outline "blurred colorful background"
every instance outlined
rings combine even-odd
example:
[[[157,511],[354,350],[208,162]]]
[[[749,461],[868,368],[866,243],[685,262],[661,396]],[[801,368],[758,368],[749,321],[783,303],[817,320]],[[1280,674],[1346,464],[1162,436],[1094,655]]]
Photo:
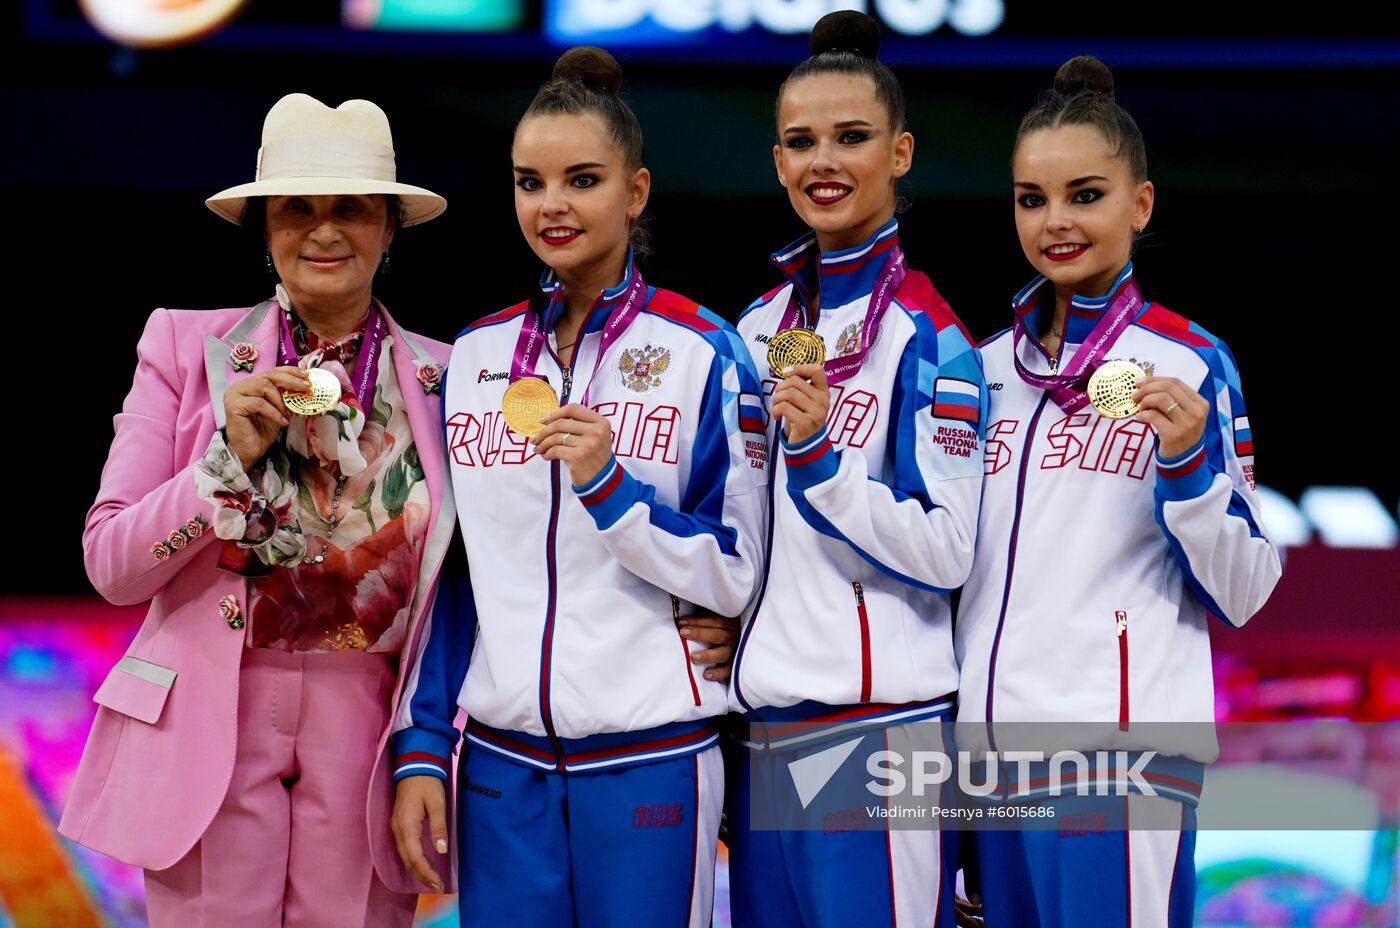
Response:
[[[1329,735],[1322,725],[1293,725],[1302,742],[1284,725],[1260,726],[1246,757],[1239,738],[1223,737],[1224,754],[1207,778],[1227,776],[1233,763],[1275,760],[1292,770],[1305,769],[1353,789],[1363,801],[1380,800],[1373,828],[1344,831],[1198,832],[1199,926],[1391,926],[1400,924],[1400,847],[1400,651],[1393,619],[1400,607],[1400,548],[1335,548],[1315,540],[1289,549],[1286,576],[1270,604],[1241,631],[1219,627],[1215,636],[1218,721],[1271,722],[1334,719],[1386,724],[1345,725]],[[10,597],[0,600],[0,836],[0,927],[144,926],[140,871],[68,843],[53,830],[95,710],[90,696],[122,653],[143,616],[140,608],[113,607],[93,597]],[[457,926],[454,899],[423,897],[418,925]],[[720,873],[715,924],[727,925],[727,880]]]

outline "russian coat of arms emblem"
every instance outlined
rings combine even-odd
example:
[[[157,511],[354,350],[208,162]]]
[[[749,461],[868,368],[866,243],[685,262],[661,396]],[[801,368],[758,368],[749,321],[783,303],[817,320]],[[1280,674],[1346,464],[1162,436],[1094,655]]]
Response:
[[[661,386],[663,376],[669,368],[672,358],[670,348],[648,344],[641,347],[629,347],[622,351],[618,366],[623,386],[634,393],[646,393]]]

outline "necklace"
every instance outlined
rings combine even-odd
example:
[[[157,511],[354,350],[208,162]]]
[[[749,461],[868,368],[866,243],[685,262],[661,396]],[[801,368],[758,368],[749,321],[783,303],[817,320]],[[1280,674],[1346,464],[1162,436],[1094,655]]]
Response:
[[[333,537],[339,521],[339,508],[346,479],[343,473],[336,477],[336,485],[331,508],[330,515],[327,520],[329,529],[327,535],[321,539],[321,550],[314,558],[305,556],[302,560],[302,564],[319,564],[324,561],[328,551],[330,541]]]

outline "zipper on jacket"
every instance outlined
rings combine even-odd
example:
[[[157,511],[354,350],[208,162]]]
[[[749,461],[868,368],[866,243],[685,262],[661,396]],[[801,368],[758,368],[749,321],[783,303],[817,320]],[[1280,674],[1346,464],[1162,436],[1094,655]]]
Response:
[[[1116,633],[1118,641],[1120,672],[1119,707],[1119,731],[1129,731],[1129,663],[1128,620],[1126,611],[1120,611],[1115,612],[1116,624]]]
[[[701,697],[694,674],[694,668],[687,640],[679,634],[680,610],[680,602],[677,596],[670,594],[673,620],[677,629],[678,638],[680,639],[689,681],[695,706],[700,707],[702,703]]]
[[[1041,399],[1029,421],[1017,474],[1017,487],[1008,552],[1008,562],[1000,612],[989,661],[986,707],[985,715],[989,744],[993,751],[996,747],[993,725],[996,662],[1008,607],[1010,590],[1014,571],[1020,521],[1024,498],[1027,468],[1038,422],[1050,395],[1042,391]]]
[[[551,484],[551,506],[546,541],[546,557],[548,580],[548,594],[545,626],[542,638],[539,695],[542,722],[556,755],[556,771],[565,771],[565,754],[553,724],[551,702],[552,650],[558,595],[556,544],[560,508],[562,464],[556,460],[550,462]],[[551,348],[550,352],[560,367],[562,376],[561,404],[567,404],[571,385],[570,369]],[[571,360],[576,359],[578,347],[576,343]]]
[[[547,535],[546,550],[548,581],[548,594],[545,627],[543,632],[539,692],[540,707],[542,722],[556,754],[556,769],[563,772],[565,763],[565,755],[553,725],[551,703],[552,647],[558,595],[557,564],[555,557],[555,541],[557,533],[560,505],[559,491],[560,461],[551,461],[551,504]]]
[[[871,697],[872,675],[871,645],[869,624],[867,610],[863,594],[863,588],[859,581],[853,580],[851,584],[855,598],[859,622],[861,641],[861,681],[860,700],[862,704],[869,702]]]
[[[1053,375],[1058,373],[1059,363],[1063,353],[1066,341],[1066,336],[1061,335],[1053,357],[1047,352],[1046,354],[1049,366],[1050,372]],[[1066,332],[1068,328],[1068,306],[1065,326]]]

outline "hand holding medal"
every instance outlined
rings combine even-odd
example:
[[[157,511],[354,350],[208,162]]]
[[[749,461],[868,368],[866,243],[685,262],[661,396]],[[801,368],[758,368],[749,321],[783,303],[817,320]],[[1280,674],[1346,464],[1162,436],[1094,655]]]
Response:
[[[824,428],[830,410],[830,393],[824,364],[818,362],[793,366],[782,372],[787,376],[776,387],[772,396],[771,413],[774,418],[781,418],[784,437],[791,444],[800,444],[818,433]]]
[[[1192,449],[1202,438],[1211,407],[1209,401],[1193,388],[1177,378],[1153,376],[1141,380],[1132,398],[1138,405],[1137,418],[1151,426],[1158,434],[1158,453],[1164,458],[1176,457]]]
[[[250,376],[230,385],[223,396],[225,414],[227,443],[231,451],[238,456],[245,471],[252,468],[290,421],[291,413],[283,399],[286,394],[305,394],[313,388],[308,372],[294,366],[281,366]],[[338,382],[336,392],[339,397]]]
[[[568,467],[572,484],[580,488],[595,479],[608,464],[612,457],[613,437],[609,421],[591,408],[577,403],[571,403],[548,414],[531,439],[539,455],[549,461],[560,460]]]

